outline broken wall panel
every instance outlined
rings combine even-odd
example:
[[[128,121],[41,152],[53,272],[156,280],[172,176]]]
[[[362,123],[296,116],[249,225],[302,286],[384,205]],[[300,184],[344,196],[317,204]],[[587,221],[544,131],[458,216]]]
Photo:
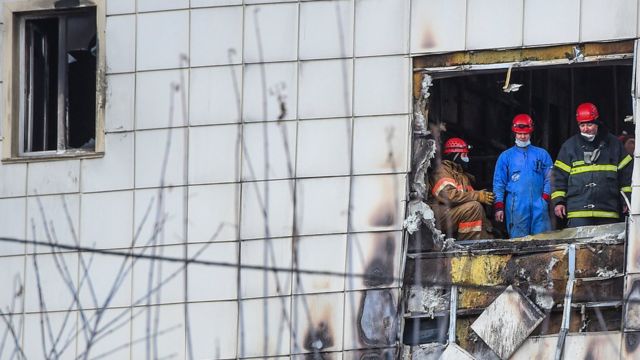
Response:
[[[565,341],[564,354],[566,354],[566,358],[577,359],[619,359],[621,355],[621,351],[622,332],[608,332],[606,333],[569,334]],[[510,360],[531,359],[553,359],[555,355],[558,336],[546,336],[542,337],[533,337],[524,342],[520,348],[513,355]]]
[[[511,355],[538,325],[543,320],[544,316],[543,312],[532,302],[511,286],[509,286],[505,291],[500,294],[496,300],[486,307],[480,316],[472,323],[471,328],[501,359],[508,359]]]

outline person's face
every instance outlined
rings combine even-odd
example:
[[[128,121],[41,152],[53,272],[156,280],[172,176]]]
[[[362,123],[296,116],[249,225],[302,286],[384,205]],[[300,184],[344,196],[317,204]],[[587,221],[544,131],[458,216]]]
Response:
[[[630,138],[624,143],[624,147],[626,151],[628,154],[633,156],[635,147],[635,140],[634,138]]]
[[[594,123],[580,123],[579,126],[580,132],[585,134],[592,135],[597,135],[598,130],[598,126]]]
[[[520,141],[525,142],[529,140],[531,136],[531,134],[520,133],[516,133],[515,136],[516,139]]]

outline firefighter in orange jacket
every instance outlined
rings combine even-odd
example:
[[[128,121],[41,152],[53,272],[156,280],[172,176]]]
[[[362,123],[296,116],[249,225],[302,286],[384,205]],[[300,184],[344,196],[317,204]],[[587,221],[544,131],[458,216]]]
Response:
[[[443,152],[443,160],[431,179],[431,195],[430,204],[435,213],[437,226],[448,236],[461,240],[480,239],[487,239],[491,237],[488,231],[490,224],[486,216],[483,204],[492,205],[494,198],[494,194],[485,190],[475,191],[471,185],[473,176],[465,172],[464,168],[469,161],[468,153],[470,148],[465,141],[459,138],[451,138],[445,142]]]

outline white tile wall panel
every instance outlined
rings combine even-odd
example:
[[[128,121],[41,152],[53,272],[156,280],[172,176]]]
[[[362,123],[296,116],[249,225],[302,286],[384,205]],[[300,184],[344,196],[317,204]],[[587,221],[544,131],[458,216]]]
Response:
[[[183,263],[170,261],[161,261],[154,259],[142,259],[136,259],[133,268],[133,293],[132,304],[136,306],[141,305],[165,304],[169,303],[184,302],[185,296],[185,274],[186,268]],[[133,254],[143,254],[149,256],[175,258],[183,259],[185,256],[185,246],[159,246],[145,248],[135,249]]]
[[[106,64],[108,73],[128,72],[134,71],[136,58],[135,59],[136,33],[136,19],[135,15],[123,15],[121,16],[108,16],[106,22],[106,36],[105,40],[106,50]]]
[[[133,132],[115,133],[105,135],[105,155],[101,158],[83,160],[81,164],[81,188],[83,192],[103,191],[110,190],[129,189],[133,188],[134,182],[134,140],[135,136]]]
[[[318,351],[318,347],[323,351],[329,351],[342,350],[344,293],[334,293],[332,294],[321,294],[294,296],[292,307],[293,321],[294,331],[292,333],[292,353],[308,353]],[[329,338],[333,341],[328,342]]]
[[[80,303],[83,309],[94,309],[129,306],[131,303],[131,281],[132,277],[131,270],[131,260],[124,256],[117,256],[86,253],[81,255],[79,282],[81,285],[79,292]],[[126,253],[126,249],[121,252]]]
[[[191,66],[220,65],[238,63],[242,60],[242,53],[243,7],[239,6],[235,7],[226,7],[191,10],[190,32],[191,40],[190,42]]]
[[[56,243],[71,246],[76,246],[79,242],[79,195],[75,194],[69,194],[65,195],[34,196],[27,199],[27,239],[48,243]],[[54,251],[51,246],[27,244],[27,252],[32,253],[48,253]],[[56,251],[70,251],[68,250],[55,248]]]
[[[375,175],[373,176],[357,176],[352,179],[351,225],[353,231],[386,230],[400,230],[403,217],[403,206],[405,182],[405,175]]]
[[[164,71],[158,71],[138,73],[136,82],[135,123],[137,129],[163,128],[167,127],[182,126],[187,124],[187,119],[189,91],[189,75],[188,70],[168,70]]]
[[[295,248],[298,261],[297,268],[301,270],[312,271],[322,271],[340,274],[344,273],[345,269],[346,249],[347,234],[339,235],[305,236],[296,238],[297,244]],[[299,273],[294,276],[293,283],[294,294],[326,292],[340,291],[344,290],[344,276]]]
[[[398,56],[396,57],[364,58],[355,60],[354,115],[374,115],[397,113],[407,113],[409,109],[411,71],[409,58]]]
[[[12,198],[8,199],[0,199],[0,237],[19,239],[27,239],[26,234],[26,221],[25,217],[26,211],[26,198]],[[25,254],[26,244],[17,243],[0,240],[0,256]]]
[[[582,0],[582,7],[580,29],[580,40],[581,42],[630,38],[636,37],[638,20],[638,2],[635,0],[613,0],[604,2],[596,0]]]
[[[109,15],[122,14],[127,13],[131,13],[135,12],[135,0],[106,0],[106,14]]]
[[[403,115],[398,116],[370,117],[356,118],[354,121],[354,138],[353,161],[353,170],[355,174],[363,174],[399,172],[407,172],[407,167],[409,128],[409,116]]]
[[[298,133],[296,175],[302,177],[336,175],[348,175],[350,170],[351,147],[352,131],[351,119],[346,118],[342,119],[329,119],[306,121],[299,122],[298,127]]]
[[[251,182],[242,184],[241,233],[241,239],[247,239],[264,238],[268,236],[273,237],[291,236],[292,232],[293,218],[293,181],[285,180],[283,181]]]
[[[82,358],[88,350],[88,358],[100,358],[112,360],[128,360],[130,355],[131,331],[130,318],[131,316],[129,307],[122,309],[106,309],[100,313],[99,319],[95,311],[85,311],[86,318],[90,320],[90,325],[84,328],[80,327],[80,332],[77,339],[78,343],[78,357]],[[87,341],[93,329],[98,330],[94,340],[89,350],[87,349]],[[81,323],[83,318],[80,318]]]
[[[165,11],[167,12],[148,13],[138,15],[136,50],[137,62],[137,70],[143,70],[177,68],[188,66],[189,48],[189,11]]]
[[[133,308],[132,333],[132,339],[143,339],[131,345],[131,359],[152,359],[169,358],[180,360],[186,358],[185,349],[185,316],[184,305],[180,304],[170,305],[153,306],[145,308]],[[158,335],[149,338],[149,321],[151,321],[152,327],[152,331]]]
[[[352,115],[351,100],[353,77],[352,60],[332,60],[306,61],[300,63],[299,98],[299,118],[315,118],[348,116]]]
[[[190,264],[188,270],[188,297],[187,301],[200,301],[229,300],[237,298],[237,267],[227,266],[221,266],[206,264],[199,264]],[[188,245],[188,253],[189,259],[191,259],[214,263],[237,264],[239,248],[238,242],[231,242],[229,243],[213,243],[193,245]]]
[[[69,253],[61,254],[30,255],[26,257],[25,295],[25,312],[59,311],[73,309],[77,308],[77,304],[74,298],[78,288],[77,273],[78,269],[78,255],[75,253]],[[40,303],[39,288],[44,299],[44,304]]]
[[[0,294],[0,307],[3,313],[3,317],[9,314],[18,314],[22,313],[24,304],[21,294],[25,284],[24,265],[25,257],[21,256],[13,256],[9,257],[4,257],[0,258],[0,266],[3,270],[0,274],[0,281],[3,285],[3,290]],[[0,331],[6,330],[0,327]]]
[[[291,297],[279,297],[277,298],[259,299],[242,301],[240,306],[243,315],[240,319],[241,334],[244,334],[244,342],[241,338],[240,350],[238,355],[241,357],[258,357],[288,354],[290,353],[290,342],[291,330],[289,325],[291,313],[290,305]]]
[[[189,183],[193,184],[219,182],[229,182],[238,180],[240,172],[240,152],[241,148],[240,139],[240,127],[237,125],[220,125],[216,126],[196,127],[189,128]]]
[[[215,358],[222,359],[236,358],[237,329],[238,330],[237,318],[238,314],[238,306],[237,302],[215,302],[213,303],[197,303],[188,305],[189,327],[187,336],[190,336],[192,353],[193,359],[202,359],[211,358],[215,353]]]
[[[480,49],[501,48],[522,46],[523,40],[523,4],[524,0],[467,0],[468,4],[467,13],[466,46],[467,50]]]
[[[320,353],[319,353],[322,358],[328,360],[342,360],[343,358],[342,352],[322,352]],[[291,355],[290,359],[293,360],[303,360],[309,358],[308,354],[299,354],[297,355]]]
[[[63,160],[65,161],[41,162],[33,162],[28,164],[28,168],[27,191],[28,195],[78,192],[79,184],[80,160]]]
[[[188,237],[189,243],[213,241],[220,241],[237,240],[237,229],[239,216],[240,184],[219,184],[215,185],[189,186],[189,190],[188,209],[189,213],[188,228]]]
[[[183,128],[178,129],[167,129],[142,131],[136,133],[136,145],[135,160],[136,164],[135,173],[135,184],[137,188],[158,186],[162,184],[166,186],[184,184],[185,180],[185,143],[184,134],[187,130]]]
[[[29,359],[42,359],[44,354],[54,355],[53,349],[55,348],[55,358],[59,360],[71,360],[76,359],[76,339],[75,335],[78,330],[77,325],[77,311],[69,312],[49,313],[45,315],[48,320],[48,325],[43,330],[42,321],[43,319],[41,314],[28,314],[24,316],[24,343],[29,345],[23,346],[24,358]]]
[[[189,7],[189,0],[164,0],[160,1],[156,0],[137,0],[137,4],[138,12],[142,12],[157,11],[166,10],[183,9]]]
[[[189,123],[192,125],[200,125],[230,123],[235,123],[240,121],[242,93],[241,95],[242,81],[242,66],[219,66],[221,67],[201,68],[195,68],[190,70]]]
[[[353,52],[353,0],[334,0],[326,1],[304,2],[300,4],[300,30],[299,53],[300,59],[342,58],[352,56]]]
[[[409,35],[409,14],[410,0],[355,0],[355,52],[356,56],[363,56],[397,54],[408,52]]]
[[[250,6],[245,7],[244,38],[244,62],[259,62],[296,60],[297,56],[298,12],[298,6],[295,2],[286,4],[274,4]]]
[[[277,3],[298,2],[294,0],[245,0],[244,3],[248,5],[255,4],[275,3]]]
[[[349,187],[350,181],[349,177],[336,177],[334,178],[316,178],[297,180],[296,190],[297,194],[296,203],[296,222],[298,233],[302,235],[309,234],[339,233],[347,231],[347,224],[349,200]]]
[[[105,109],[105,132],[128,131],[133,130],[134,122],[135,88],[135,74],[116,74],[107,76],[106,104]]]
[[[20,331],[14,335],[16,337],[10,337],[6,341],[4,346],[0,350],[0,357],[4,359],[11,359],[11,356],[15,358],[15,354],[19,353],[21,345],[23,344],[23,334],[22,330],[24,326],[24,316],[20,314],[21,315],[7,315],[7,322],[4,321],[0,323],[0,332],[4,334],[10,334],[11,329],[8,324],[14,329],[19,329]]]
[[[243,153],[242,176],[242,180],[252,180],[275,179],[289,178],[294,176],[295,156],[296,126],[296,122],[280,122],[278,123],[265,123],[247,124],[244,126],[243,141]]]
[[[466,10],[467,0],[450,0],[446,1],[438,0],[413,0],[411,12],[411,38],[410,43],[412,53],[437,52],[464,50],[465,46],[466,32]]]
[[[182,187],[171,187],[173,188],[136,190],[134,196],[134,234],[135,246],[145,246],[169,244],[181,244],[185,242],[184,235],[184,195],[187,190]]]
[[[0,197],[23,196],[26,194],[27,182],[27,164],[14,164],[0,163]]]
[[[132,245],[134,228],[133,227],[133,190],[128,191],[106,192],[87,194],[82,194],[80,233],[82,247],[100,248],[102,249],[115,248],[126,248]]]
[[[216,6],[237,5],[242,5],[243,1],[241,0],[191,0],[191,6],[192,8],[203,7]]]
[[[297,63],[293,62],[289,63],[256,64],[245,66],[243,93],[243,121],[289,120],[287,119],[295,119],[297,114],[297,104],[298,92]],[[284,104],[284,111],[281,105]]]
[[[400,276],[400,270],[402,250],[402,234],[399,230],[394,232],[359,233],[349,235],[347,250],[347,258],[346,263],[347,273],[360,276],[353,276],[347,275],[345,283],[347,290],[363,289],[377,287],[385,287],[398,286],[398,280]]]
[[[277,238],[275,239],[268,239],[245,241],[241,241],[241,265],[246,266],[285,269],[291,269],[292,263],[292,238]],[[246,268],[241,268],[241,298],[253,298],[257,297],[291,295],[292,272],[287,271],[275,271],[268,269],[262,270]]]
[[[552,44],[574,42],[579,42],[580,12],[580,0],[552,1],[554,0],[541,0],[537,1],[524,1],[524,27],[523,42],[525,46],[529,45]]]

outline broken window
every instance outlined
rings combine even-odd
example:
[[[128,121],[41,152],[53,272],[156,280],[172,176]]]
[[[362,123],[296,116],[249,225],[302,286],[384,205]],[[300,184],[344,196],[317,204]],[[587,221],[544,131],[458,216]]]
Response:
[[[102,12],[101,6],[62,4],[58,1],[46,1],[35,9],[30,9],[28,4],[6,5],[13,14],[7,25],[8,33],[6,38],[11,46],[5,62],[9,67],[7,89],[10,107],[7,111],[5,131],[4,159],[91,154],[101,150],[102,142],[100,135],[102,117],[100,106],[103,97],[98,86],[100,82],[99,70],[102,65],[100,46],[98,12]]]

